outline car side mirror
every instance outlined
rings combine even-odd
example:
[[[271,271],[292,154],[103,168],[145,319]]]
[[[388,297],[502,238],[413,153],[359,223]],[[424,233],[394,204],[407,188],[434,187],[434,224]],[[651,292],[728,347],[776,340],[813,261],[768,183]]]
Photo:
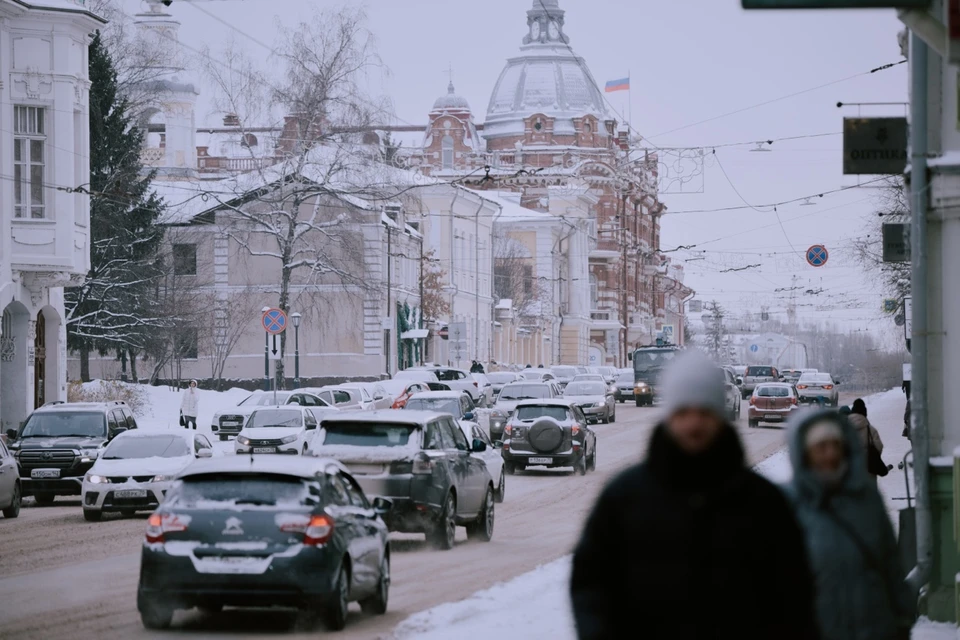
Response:
[[[469,421],[473,421],[475,420],[475,416],[474,412],[470,411],[464,413],[463,418],[464,420]]]
[[[374,510],[377,514],[382,516],[387,514],[393,509],[393,502],[386,498],[377,496],[373,499],[372,504]]]
[[[381,394],[377,394],[373,396],[375,401],[381,400],[385,397]]]
[[[12,441],[16,440],[18,433],[17,429],[15,429],[11,428],[6,431],[6,435],[9,440]]]
[[[208,448],[202,448],[197,451],[196,456],[198,458],[213,458],[213,450]]]
[[[503,447],[503,443],[504,444],[502,440],[495,440],[493,444],[495,448],[499,449]]]
[[[487,447],[485,442],[479,439],[474,439],[472,443],[471,452],[476,453],[481,453],[486,451]]]
[[[305,430],[314,430],[317,428],[317,424],[305,424]]]

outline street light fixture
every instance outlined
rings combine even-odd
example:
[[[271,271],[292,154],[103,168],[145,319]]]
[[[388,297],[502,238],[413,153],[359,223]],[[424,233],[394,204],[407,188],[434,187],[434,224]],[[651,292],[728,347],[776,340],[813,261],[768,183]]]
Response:
[[[299,329],[301,322],[302,316],[299,312],[295,312],[290,315],[295,331],[295,367],[294,388],[299,390],[300,386],[299,339]]]

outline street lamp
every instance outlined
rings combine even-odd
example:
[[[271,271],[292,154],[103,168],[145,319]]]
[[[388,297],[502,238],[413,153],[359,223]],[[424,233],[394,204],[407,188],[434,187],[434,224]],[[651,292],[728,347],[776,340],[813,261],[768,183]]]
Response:
[[[295,312],[290,315],[295,331],[295,366],[294,389],[300,389],[300,374],[299,351],[299,329],[301,322],[302,316],[299,312]]]

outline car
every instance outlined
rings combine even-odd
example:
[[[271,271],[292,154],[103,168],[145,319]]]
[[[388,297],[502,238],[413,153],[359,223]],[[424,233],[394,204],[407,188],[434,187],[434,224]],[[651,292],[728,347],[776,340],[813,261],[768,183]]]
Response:
[[[133,515],[136,511],[153,510],[162,502],[175,477],[196,459],[214,457],[214,448],[206,436],[193,430],[176,429],[165,431],[151,431],[135,430],[122,433],[112,440],[83,479],[81,501],[84,519],[91,522],[99,521],[104,513],[119,512],[125,515]]]
[[[755,389],[749,401],[748,418],[749,427],[756,427],[765,422],[782,423],[788,421],[798,407],[798,400],[797,392],[790,383],[761,383]]]
[[[614,393],[600,375],[596,379],[585,379],[581,380],[575,379],[564,388],[562,397],[574,404],[581,410],[588,421],[608,423],[615,422],[616,418],[616,407]],[[590,374],[580,377],[590,378]]]
[[[600,366],[596,368],[598,373],[604,376],[605,380],[611,385],[615,383],[619,375],[618,369],[612,366]]]
[[[782,370],[781,373],[784,382],[795,384],[799,379],[802,375],[802,371],[798,369],[790,369],[788,370]]]
[[[365,401],[363,392],[358,388],[345,385],[328,385],[323,387],[304,389],[324,399],[330,398],[333,406],[339,409],[348,411],[359,410],[366,410],[370,404],[369,400]]]
[[[801,403],[807,403],[820,402],[836,408],[839,403],[838,382],[828,373],[805,374],[797,381],[796,388]]]
[[[384,387],[378,382],[357,382],[355,383],[343,383],[338,387],[341,389],[354,389],[359,390],[361,395],[360,404],[360,409],[371,410],[390,409],[394,400],[386,391]]]
[[[396,372],[393,376],[393,380],[412,380],[422,382],[439,382],[439,379],[433,371],[422,369],[406,369]]]
[[[561,389],[574,379],[579,373],[576,367],[565,365],[557,365],[550,368],[550,372],[555,376],[557,382]]]
[[[606,383],[606,378],[602,374],[598,373],[589,373],[585,374],[578,374],[570,381],[598,381]]]
[[[508,384],[501,391],[494,406],[506,415],[510,414],[522,400],[559,398],[562,394],[558,386],[550,382],[540,382],[526,381]]]
[[[269,456],[252,459],[228,456],[195,462],[179,475],[163,504],[149,517],[142,551],[136,603],[144,628],[161,630],[170,626],[175,610],[197,607],[204,611],[220,611],[224,606],[297,608],[307,628],[322,620],[330,630],[340,630],[346,625],[349,601],[358,601],[364,613],[385,614],[391,581],[389,536],[382,517],[391,507],[382,497],[371,501],[348,471],[335,461],[310,457],[291,459]]]
[[[53,503],[56,497],[62,495],[81,496],[83,479],[109,441],[124,431],[137,428],[136,421],[128,406],[122,401],[94,403],[67,403],[45,406],[33,411],[20,428],[7,430],[10,450],[17,460],[22,495],[32,495],[38,504],[45,505]]]
[[[482,407],[487,406],[493,403],[494,399],[493,387],[492,383],[485,373],[470,373],[471,376],[476,382],[480,391],[480,398],[476,403],[478,407]]]
[[[742,397],[746,398],[751,395],[758,384],[768,382],[780,382],[780,374],[776,367],[768,365],[763,366],[759,365],[752,365],[747,367],[746,373],[743,377],[742,393]]]
[[[277,454],[296,455],[306,454],[315,436],[320,421],[311,408],[287,404],[273,407],[260,407],[252,413],[234,442],[235,453],[239,455]]]
[[[521,371],[519,375],[523,380],[539,382],[553,382],[561,386],[560,382],[550,370],[529,368]]]
[[[722,367],[722,371],[724,376],[725,390],[725,403],[727,414],[727,419],[732,423],[736,423],[740,417],[742,405],[742,379],[736,377],[732,368],[728,367]]]
[[[388,498],[394,506],[384,517],[389,530],[407,533],[423,533],[435,548],[447,551],[454,546],[456,526],[466,526],[468,538],[489,541],[493,536],[495,487],[485,463],[470,454],[486,452],[486,444],[480,440],[469,441],[452,416],[440,412],[405,410],[350,412],[325,421],[313,449],[315,455],[337,459],[347,467],[367,494]]]
[[[453,390],[461,390],[469,392],[475,403],[480,403],[480,391],[479,384],[471,375],[468,371],[454,368],[435,365],[423,365],[425,366],[412,367],[413,370],[419,369],[433,372],[437,377],[439,382],[446,383]]]
[[[17,470],[17,463],[16,459],[3,442],[0,442],[0,510],[6,518],[10,519],[18,517],[21,508],[22,494],[21,482]]]
[[[505,496],[505,479],[504,462],[499,449],[502,445],[502,441],[493,441],[481,425],[474,422],[459,420],[458,424],[469,441],[480,440],[487,446],[484,451],[471,453],[471,455],[483,461],[489,473],[495,484],[494,497],[496,503],[503,503]]]
[[[258,391],[244,398],[236,407],[214,413],[211,422],[211,432],[219,436],[219,441],[226,441],[230,437],[239,434],[250,414],[259,407],[292,404],[311,407],[312,406],[323,407],[330,406],[334,401],[331,393],[325,398],[306,389],[291,391]]]
[[[572,467],[582,475],[596,468],[596,435],[590,427],[584,414],[575,404],[565,398],[528,400],[520,402],[507,424],[501,452],[507,474],[511,475],[532,466],[544,466],[549,468]]]
[[[505,385],[522,379],[516,372],[494,372],[486,374],[492,385],[491,403],[495,401],[500,392]]]
[[[408,399],[415,394],[431,390],[426,382],[409,380],[396,379],[382,381],[380,384],[393,399],[390,409],[402,409]]]
[[[409,402],[405,409],[443,412],[449,414],[459,421],[464,421],[477,424],[487,431],[489,441],[496,441],[501,439],[507,415],[499,409],[481,409],[475,406],[469,394],[461,391],[447,391],[445,392],[428,392],[420,394]]]
[[[635,383],[634,381],[635,375],[632,369],[619,372],[614,385],[619,392],[617,398],[620,403],[624,403],[627,400],[634,400],[634,395]]]

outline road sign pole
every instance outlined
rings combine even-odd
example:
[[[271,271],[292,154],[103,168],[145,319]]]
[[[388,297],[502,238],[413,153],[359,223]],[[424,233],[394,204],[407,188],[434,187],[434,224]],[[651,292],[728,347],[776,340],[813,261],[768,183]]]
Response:
[[[265,331],[265,339],[264,362],[265,369],[264,370],[264,391],[269,391],[270,387],[269,358],[269,350],[270,334]]]

